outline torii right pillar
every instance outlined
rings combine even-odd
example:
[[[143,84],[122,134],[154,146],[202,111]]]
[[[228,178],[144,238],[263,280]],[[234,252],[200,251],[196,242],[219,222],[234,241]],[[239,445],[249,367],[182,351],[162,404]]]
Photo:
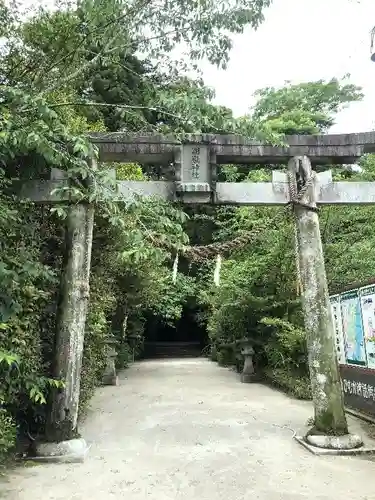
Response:
[[[335,338],[331,311],[319,222],[319,217],[316,209],[317,203],[316,184],[310,161],[307,156],[293,158],[289,161],[288,168],[290,176],[290,193],[297,193],[308,183],[305,192],[294,206],[294,210],[297,233],[297,249],[299,257],[299,269],[308,353],[309,368],[314,409],[314,426],[307,434],[304,439],[309,444],[320,448],[333,449],[351,449],[360,447],[363,443],[360,437],[349,434],[344,407],[344,402],[336,353]]]

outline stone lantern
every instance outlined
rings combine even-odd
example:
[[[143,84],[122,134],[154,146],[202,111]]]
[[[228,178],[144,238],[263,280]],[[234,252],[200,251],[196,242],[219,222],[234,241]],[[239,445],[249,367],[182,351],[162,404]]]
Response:
[[[138,334],[128,334],[126,337],[126,339],[130,348],[132,352],[132,362],[136,361],[135,360],[135,350],[137,346],[137,345],[142,338],[142,336]]]
[[[116,343],[116,339],[110,338],[106,340],[106,345],[108,346],[107,353],[107,358],[106,365],[102,380],[102,385],[119,385],[119,380],[117,375],[115,361],[117,357],[117,352],[115,348]]]
[[[244,358],[244,365],[243,370],[241,374],[241,382],[246,383],[254,382],[256,377],[253,361],[254,350],[249,339],[243,339],[241,342],[241,353]]]

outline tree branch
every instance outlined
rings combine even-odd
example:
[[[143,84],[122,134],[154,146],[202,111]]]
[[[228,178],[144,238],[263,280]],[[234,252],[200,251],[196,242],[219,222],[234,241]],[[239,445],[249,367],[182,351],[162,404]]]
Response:
[[[87,106],[100,107],[105,107],[125,109],[132,110],[136,109],[141,110],[145,110],[157,112],[177,119],[181,121],[187,120],[180,116],[166,111],[161,108],[139,105],[126,105],[118,104],[102,103],[92,102],[86,101],[88,102],[64,102],[49,104],[48,105],[51,109],[59,107],[70,106],[76,106],[83,107]],[[32,109],[29,108],[24,111],[28,112]]]

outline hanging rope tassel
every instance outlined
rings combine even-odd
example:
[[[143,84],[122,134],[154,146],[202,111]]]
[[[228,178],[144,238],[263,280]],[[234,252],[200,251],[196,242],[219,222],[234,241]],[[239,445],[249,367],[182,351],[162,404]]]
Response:
[[[221,258],[220,254],[218,254],[216,260],[216,264],[214,274],[214,282],[217,287],[221,286],[220,285],[220,278],[221,262]]]
[[[179,255],[177,251],[175,258],[173,266],[173,271],[172,278],[173,284],[176,284],[178,268],[178,265]]]

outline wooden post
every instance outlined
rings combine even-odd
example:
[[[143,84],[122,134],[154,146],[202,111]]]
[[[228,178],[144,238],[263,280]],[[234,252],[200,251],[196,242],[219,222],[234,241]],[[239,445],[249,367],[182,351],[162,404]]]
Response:
[[[311,433],[337,436],[348,435],[348,430],[335,346],[335,336],[331,316],[328,290],[320,231],[318,213],[303,206],[296,204],[295,211],[298,245],[303,307],[305,320],[310,374],[315,416],[315,427]],[[291,192],[297,192],[297,176],[302,178],[302,184],[313,175],[310,160],[306,156],[291,158],[288,167],[294,180]],[[316,208],[316,202],[315,183],[313,182],[299,202],[303,204]]]

